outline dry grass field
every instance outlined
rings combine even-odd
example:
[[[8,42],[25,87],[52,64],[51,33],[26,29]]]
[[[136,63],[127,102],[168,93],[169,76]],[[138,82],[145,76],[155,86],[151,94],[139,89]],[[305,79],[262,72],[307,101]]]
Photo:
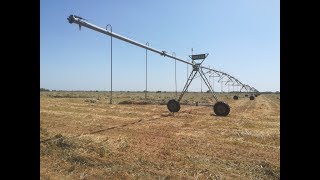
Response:
[[[280,179],[280,94],[264,94],[251,101],[243,95],[237,100],[233,100],[231,95],[223,94],[217,95],[231,106],[230,114],[226,117],[215,116],[211,107],[205,106],[190,106],[196,102],[212,102],[208,93],[188,93],[183,99],[180,111],[172,116],[167,109],[166,102],[170,99],[175,97],[175,93],[148,93],[149,101],[144,101],[144,93],[134,93],[118,92],[113,94],[114,104],[109,104],[109,94],[101,92],[40,92],[40,179],[179,179]]]

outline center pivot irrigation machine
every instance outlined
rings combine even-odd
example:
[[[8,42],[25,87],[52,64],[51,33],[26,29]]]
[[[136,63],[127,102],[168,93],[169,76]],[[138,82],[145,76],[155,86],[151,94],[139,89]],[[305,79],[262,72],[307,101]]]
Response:
[[[225,85],[230,85],[242,88],[237,92],[241,93],[243,89],[248,93],[251,93],[250,100],[254,100],[254,97],[256,97],[261,93],[254,88],[242,83],[234,77],[226,73],[203,66],[202,65],[203,61],[208,57],[208,53],[204,54],[190,55],[192,61],[190,62],[184,60],[173,56],[166,53],[166,51],[160,51],[125,37],[117,34],[113,32],[94,25],[88,22],[84,18],[74,15],[70,15],[67,19],[70,24],[75,23],[79,25],[79,31],[82,25],[83,26],[96,31],[110,36],[132,44],[159,54],[162,56],[171,58],[187,64],[192,66],[192,70],[182,91],[178,99],[179,100],[172,99],[168,101],[167,106],[168,110],[173,113],[180,111],[180,102],[183,96],[187,91],[189,86],[198,73],[208,88],[210,93],[211,93],[213,98],[216,102],[213,106],[214,113],[218,116],[226,116],[230,113],[230,108],[228,104],[219,100],[215,94],[213,89],[210,84],[206,74],[209,74],[209,77],[219,77],[218,82],[225,83]],[[239,99],[236,94],[233,98],[235,100]],[[203,71],[206,70],[206,72]]]

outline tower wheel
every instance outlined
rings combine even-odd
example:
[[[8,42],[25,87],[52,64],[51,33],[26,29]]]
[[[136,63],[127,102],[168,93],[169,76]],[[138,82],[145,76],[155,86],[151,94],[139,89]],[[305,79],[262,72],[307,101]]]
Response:
[[[213,107],[214,113],[218,116],[227,116],[229,114],[230,110],[230,106],[227,104],[223,102],[219,101],[220,102],[215,103]]]
[[[172,99],[168,101],[167,106],[168,110],[171,112],[178,112],[180,109],[180,103],[174,99]]]

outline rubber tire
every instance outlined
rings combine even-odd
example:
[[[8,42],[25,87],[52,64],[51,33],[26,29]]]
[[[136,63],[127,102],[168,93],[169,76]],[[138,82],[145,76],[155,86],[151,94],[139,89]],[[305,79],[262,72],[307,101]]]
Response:
[[[180,103],[174,99],[172,99],[168,101],[167,106],[168,110],[171,112],[178,112],[180,109]]]
[[[227,104],[223,102],[219,101],[220,102],[215,103],[213,107],[214,113],[218,116],[227,116],[229,114],[230,110],[230,106]]]
[[[250,97],[250,100],[254,100],[255,98],[252,94]]]
[[[238,96],[235,95],[233,98],[234,100],[238,100]]]
[[[248,97],[247,93],[245,96],[246,97]]]

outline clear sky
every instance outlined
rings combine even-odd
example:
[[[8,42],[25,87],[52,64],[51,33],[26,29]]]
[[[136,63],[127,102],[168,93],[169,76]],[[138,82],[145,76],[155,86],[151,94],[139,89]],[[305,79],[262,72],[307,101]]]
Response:
[[[280,0],[164,0],[158,1],[134,0],[40,0],[40,87],[54,90],[110,90],[110,37],[84,27],[79,31],[77,24],[68,24],[67,17],[72,14],[80,16],[86,19],[91,23],[101,27],[111,24],[114,32],[144,44],[148,42],[153,48],[170,53],[175,52],[177,57],[187,60],[193,47],[193,54],[210,53],[203,64],[225,72],[237,78],[244,83],[254,87],[260,91],[280,91]],[[133,45],[117,39],[113,38],[113,90],[145,91],[145,49]],[[149,51],[148,56],[148,91],[175,91],[174,72],[174,60]],[[187,77],[187,65],[177,61],[177,71],[178,91],[182,90]],[[190,87],[190,91],[200,91],[201,83],[199,78],[193,81]],[[220,91],[220,84],[215,83],[215,90]],[[203,83],[203,91],[208,90]]]

